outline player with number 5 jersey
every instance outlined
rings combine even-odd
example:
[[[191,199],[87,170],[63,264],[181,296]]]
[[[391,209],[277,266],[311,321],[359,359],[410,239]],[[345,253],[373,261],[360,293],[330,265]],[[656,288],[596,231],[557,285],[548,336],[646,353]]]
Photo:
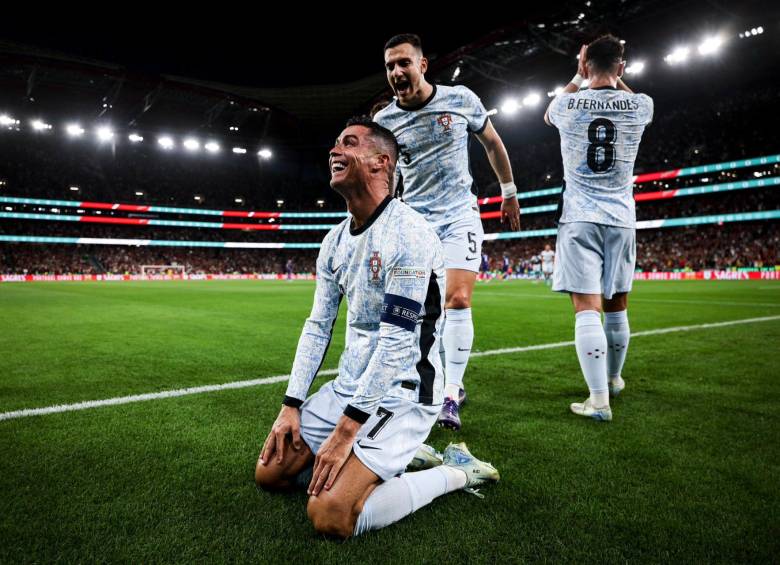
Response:
[[[653,100],[647,95],[634,93],[621,79],[625,65],[623,42],[608,34],[580,50],[578,72],[562,92],[550,104],[545,116],[547,124],[557,127],[560,134],[565,184],[556,246],[557,264],[553,274],[553,290],[570,293],[575,312],[575,343],[580,365],[591,394],[585,402],[571,404],[571,410],[576,414],[604,421],[613,419],[608,396],[618,394],[626,386],[621,374],[630,335],[627,314],[627,296],[631,289],[636,259],[636,222],[633,192],[633,170],[642,135],[653,117]],[[579,90],[586,77],[590,82],[590,89]],[[601,318],[602,309],[606,313],[603,325]]]

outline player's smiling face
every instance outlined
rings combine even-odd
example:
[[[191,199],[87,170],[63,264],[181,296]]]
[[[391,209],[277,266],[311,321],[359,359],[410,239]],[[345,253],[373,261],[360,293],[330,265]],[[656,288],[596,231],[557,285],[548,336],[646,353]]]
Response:
[[[424,74],[427,69],[427,61],[417,49],[408,42],[385,50],[385,65],[388,81],[402,105],[409,105],[415,103],[422,95],[422,88],[424,81]]]
[[[331,174],[330,187],[342,193],[344,188],[360,183],[360,179],[364,179],[370,177],[370,158],[378,154],[369,134],[370,130],[364,126],[354,125],[346,128],[339,136],[329,154],[329,167]]]

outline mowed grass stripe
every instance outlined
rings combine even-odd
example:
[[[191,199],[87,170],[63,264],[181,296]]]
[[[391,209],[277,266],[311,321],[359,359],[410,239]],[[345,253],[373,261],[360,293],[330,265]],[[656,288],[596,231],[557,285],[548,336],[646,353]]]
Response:
[[[254,379],[150,393],[139,394],[100,400],[86,401],[76,403],[12,411],[0,413],[0,421],[26,417],[47,415],[110,406],[214,392],[271,384],[288,381],[290,374]],[[780,315],[693,325],[654,329],[632,333],[632,337],[638,337],[690,331],[780,320]],[[550,343],[492,350],[473,353],[470,358],[474,358],[503,355],[573,346],[575,341],[563,341]],[[337,369],[321,370],[318,376],[328,376],[337,374]]]

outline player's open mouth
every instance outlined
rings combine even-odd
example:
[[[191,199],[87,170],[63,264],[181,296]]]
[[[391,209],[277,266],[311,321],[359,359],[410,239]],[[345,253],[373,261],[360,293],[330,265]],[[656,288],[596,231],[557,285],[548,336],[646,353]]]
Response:
[[[347,168],[346,164],[342,162],[337,162],[335,161],[331,163],[331,171],[332,175],[343,171]]]
[[[411,86],[409,82],[410,81],[402,80],[395,83],[395,87],[397,95],[404,95],[409,94],[411,90]]]

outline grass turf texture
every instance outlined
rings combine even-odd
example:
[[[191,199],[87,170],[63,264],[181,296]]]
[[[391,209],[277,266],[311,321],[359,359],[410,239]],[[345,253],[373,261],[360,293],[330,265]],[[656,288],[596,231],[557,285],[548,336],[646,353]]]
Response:
[[[441,449],[451,439],[465,440],[477,455],[493,462],[502,473],[502,482],[485,490],[484,500],[459,492],[442,498],[392,527],[341,544],[317,537],[305,516],[305,494],[269,495],[253,488],[253,466],[262,441],[278,411],[285,383],[0,422],[0,562],[56,561],[149,561],[362,562],[373,555],[387,563],[542,561],[773,561],[780,550],[778,521],[780,461],[777,365],[780,321],[634,338],[624,373],[628,387],[613,404],[614,422],[603,425],[568,414],[568,404],[588,395],[572,347],[472,359],[465,379],[472,400],[464,410],[464,429],[459,435],[434,428],[429,442]],[[288,373],[300,330],[311,303],[313,282],[6,283],[0,287],[0,359],[0,412]],[[638,283],[629,303],[632,332],[780,314],[780,283],[753,282]],[[474,300],[476,351],[573,340],[573,316],[567,299],[535,283],[495,281],[478,285]],[[334,367],[343,345],[344,318],[340,318],[325,368]]]

